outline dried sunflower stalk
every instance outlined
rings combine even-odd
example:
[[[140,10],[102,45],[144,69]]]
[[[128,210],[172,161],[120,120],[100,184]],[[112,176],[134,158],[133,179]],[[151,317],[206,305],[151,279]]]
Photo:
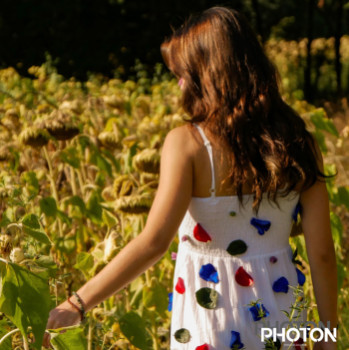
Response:
[[[130,175],[119,175],[115,180],[113,186],[113,193],[115,197],[115,198],[123,196],[127,196],[131,195],[132,192],[136,185],[133,180],[128,176]]]
[[[122,197],[116,200],[115,205],[115,209],[124,213],[131,214],[141,214],[148,213],[151,207],[152,203],[152,196],[148,193],[144,193],[144,194],[128,196],[126,197]]]
[[[37,127],[27,127],[27,128],[23,130],[19,136],[19,139],[22,144],[27,145],[34,147],[41,147],[47,144],[49,140],[50,137],[47,131],[41,128]]]
[[[111,149],[115,149],[120,147],[120,139],[118,135],[114,132],[108,131],[103,131],[98,135],[98,139],[102,144],[104,146]]]
[[[46,129],[50,134],[52,136],[58,140],[67,140],[71,139],[75,136],[80,132],[78,127],[72,120],[71,116],[59,110],[54,110],[48,118],[41,121],[40,126]]]
[[[137,170],[141,172],[143,172],[157,174],[159,173],[160,165],[160,156],[157,150],[153,149],[145,149],[133,157],[133,167]]]

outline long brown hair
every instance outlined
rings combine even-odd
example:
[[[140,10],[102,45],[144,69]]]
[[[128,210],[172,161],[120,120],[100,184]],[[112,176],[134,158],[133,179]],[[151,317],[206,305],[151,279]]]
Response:
[[[161,50],[165,63],[174,74],[185,81],[182,98],[182,106],[190,116],[190,123],[203,122],[216,137],[226,140],[230,146],[233,163],[231,171],[226,179],[230,180],[241,202],[245,183],[251,186],[254,197],[253,208],[258,210],[264,192],[276,202],[277,194],[288,195],[291,191],[310,187],[318,178],[325,177],[320,171],[317,163],[313,137],[306,129],[303,119],[281,98],[278,86],[278,77],[276,69],[266,56],[256,36],[243,16],[236,11],[225,7],[213,7],[196,16],[192,16],[161,45]]]

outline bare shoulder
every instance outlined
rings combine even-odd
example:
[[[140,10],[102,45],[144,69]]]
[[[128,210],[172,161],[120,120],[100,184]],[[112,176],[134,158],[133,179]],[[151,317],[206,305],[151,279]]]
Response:
[[[164,143],[164,147],[174,147],[178,150],[189,156],[194,156],[200,146],[197,135],[195,132],[195,127],[188,123],[184,125],[177,127],[169,131],[165,139]]]

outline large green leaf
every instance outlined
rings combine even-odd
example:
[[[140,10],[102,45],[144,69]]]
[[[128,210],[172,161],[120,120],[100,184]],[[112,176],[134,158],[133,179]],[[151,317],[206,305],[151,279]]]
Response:
[[[55,278],[58,270],[58,266],[57,265],[51,257],[46,255],[42,255],[34,258],[34,262],[39,266],[47,269],[48,271],[49,276]]]
[[[43,243],[50,245],[52,245],[51,241],[41,227],[40,223],[37,216],[34,214],[28,214],[23,217],[22,223],[23,231],[37,240]]]
[[[39,192],[39,182],[37,178],[36,173],[33,171],[26,171],[28,172],[24,172],[21,176],[21,180],[25,183],[30,196],[30,198],[34,198]]]
[[[338,187],[338,196],[340,203],[341,204],[345,205],[348,210],[349,208],[349,187],[348,187],[340,186],[342,187]]]
[[[93,266],[94,264],[94,260],[92,255],[86,252],[81,252],[77,255],[76,259],[76,263],[73,267],[80,270],[84,272],[88,272]]]
[[[11,329],[10,330],[7,324],[8,320],[9,319],[4,318],[0,320],[0,339],[6,335]],[[8,350],[12,348],[11,336],[8,336],[0,345],[0,350]]]
[[[119,159],[115,157],[113,153],[108,150],[104,149],[103,152],[104,156],[113,164],[115,168],[117,173],[121,173],[122,172],[122,168]]]
[[[87,342],[86,337],[84,333],[83,328],[73,328],[67,330],[63,333],[59,333],[53,334],[55,333],[50,332],[51,336],[51,344],[55,350],[83,350],[87,349]]]
[[[103,207],[102,215],[102,219],[104,223],[108,225],[109,228],[116,226],[118,222],[118,220],[115,215],[114,215],[108,210],[104,208]]]
[[[337,272],[338,276],[337,285],[338,291],[340,291],[342,287],[344,280],[346,276],[347,271],[346,266],[341,263],[342,262],[337,262]]]
[[[48,281],[24,268],[10,262],[6,263],[0,261],[1,280],[0,311],[4,313],[20,330],[23,336],[27,339],[27,330],[30,325],[35,338],[34,348],[40,350],[46,325],[51,307],[50,296]]]
[[[57,216],[62,222],[68,224],[66,225],[71,226],[72,220],[64,211],[58,210],[57,211]]]
[[[10,224],[13,220],[11,220],[11,213],[13,212],[12,208],[8,208],[3,212],[2,213],[0,223],[0,227],[5,227]]]
[[[327,154],[328,150],[326,143],[325,135],[321,132],[322,131],[317,130],[312,133],[316,140],[319,146],[321,151],[323,154]]]
[[[334,124],[333,121],[328,118],[327,117],[325,112],[322,108],[318,108],[311,114],[310,118],[316,129],[326,131],[337,137],[339,137],[339,133]]]
[[[86,212],[86,206],[82,198],[76,195],[69,198],[69,199],[64,202],[67,204],[72,204],[70,205],[78,207],[82,215],[83,213],[83,216]]]
[[[165,287],[158,283],[157,283],[149,287],[145,286],[143,289],[143,304],[147,307],[155,307],[157,311],[161,314],[164,314],[167,309],[168,305],[168,295],[167,291]]]
[[[143,350],[151,350],[152,341],[151,336],[147,330],[145,321],[136,313],[132,311],[125,314],[119,321],[120,328],[122,332],[133,345]]]
[[[90,162],[95,165],[101,170],[106,172],[109,176],[112,176],[112,169],[111,165],[108,161],[97,148],[93,148],[92,150],[91,148],[91,153]]]
[[[51,197],[46,197],[41,199],[39,202],[41,212],[45,214],[46,216],[50,216],[55,217],[57,213],[57,205],[56,201],[53,197],[49,196]]]
[[[308,263],[308,260],[306,250],[304,235],[297,235],[299,236],[291,237],[290,241],[294,243],[295,245],[294,249],[297,249],[298,256],[301,256],[302,259]]]
[[[65,163],[67,163],[73,167],[74,168],[78,169],[80,166],[80,160],[78,156],[77,155],[78,153],[75,147],[71,146],[70,147],[66,147],[65,149],[61,151],[60,156],[61,160]]]
[[[330,215],[331,223],[331,227],[333,239],[336,246],[337,247],[340,249],[341,247],[341,243],[343,231],[343,227],[340,218],[333,212],[331,212]]]
[[[90,196],[87,203],[86,207],[92,221],[95,221],[95,223],[99,223],[102,219],[102,207],[100,204],[100,199],[98,194],[97,191],[93,191]]]

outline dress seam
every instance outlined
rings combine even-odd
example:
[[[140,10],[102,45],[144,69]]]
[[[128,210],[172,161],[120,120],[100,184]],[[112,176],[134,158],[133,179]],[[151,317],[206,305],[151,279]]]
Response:
[[[178,246],[178,250],[177,254],[179,254],[186,251],[191,254],[194,254],[202,256],[209,256],[215,258],[215,257],[225,259],[243,261],[248,261],[280,254],[286,251],[288,251],[292,254],[292,249],[290,245],[288,245],[280,249],[269,252],[268,253],[249,256],[240,257],[227,255],[225,254],[213,254],[212,250],[206,251],[201,251],[197,249],[193,249],[193,247],[192,246],[188,246],[183,244]]]

